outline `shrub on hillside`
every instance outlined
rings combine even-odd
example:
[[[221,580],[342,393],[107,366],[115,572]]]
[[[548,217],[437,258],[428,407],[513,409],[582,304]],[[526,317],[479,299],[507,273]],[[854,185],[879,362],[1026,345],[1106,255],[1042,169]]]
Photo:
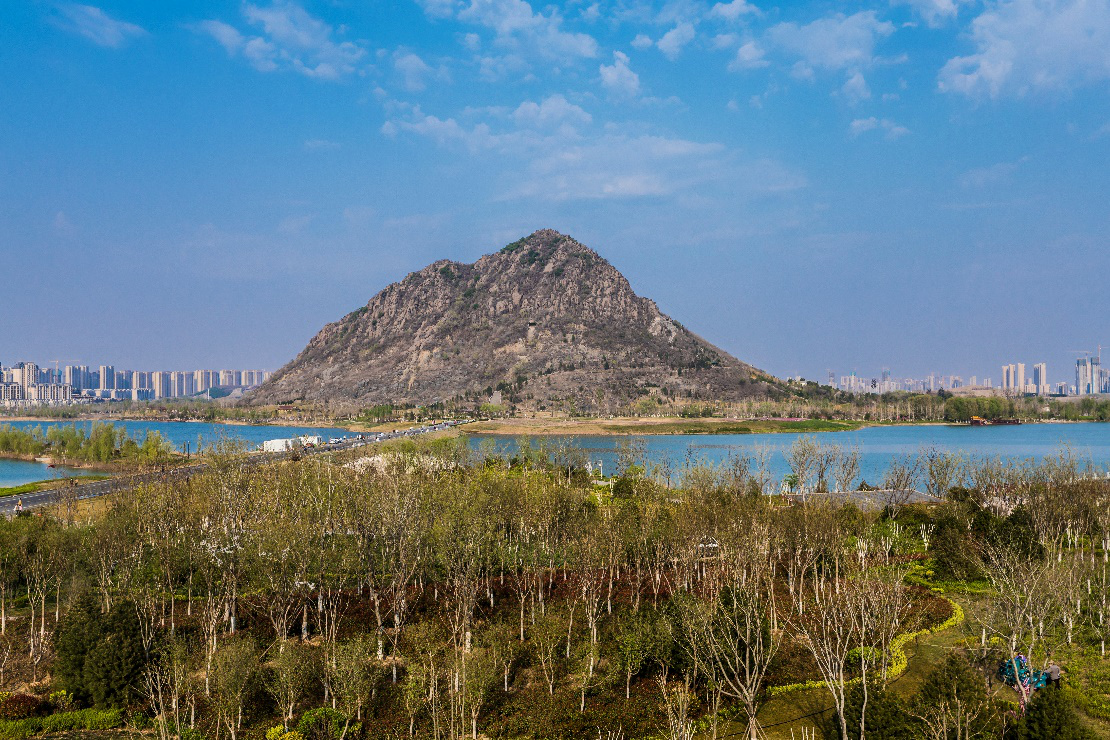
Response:
[[[26,694],[11,694],[0,700],[0,720],[19,720],[34,716],[40,713],[42,704],[41,700],[34,696]]]
[[[1076,710],[1067,690],[1060,688],[1048,688],[1036,692],[1025,713],[1006,733],[1005,740],[1041,740],[1045,738],[1056,738],[1072,740],[1095,740],[1095,735],[1084,726]]]
[[[951,653],[948,658],[931,672],[911,701],[910,710],[919,724],[927,727],[952,726],[962,726],[974,737],[997,737],[1002,729],[1001,710],[988,694],[983,677],[969,666],[963,657]]]
[[[54,674],[60,685],[74,696],[75,701],[99,707],[125,707],[132,700],[134,688],[141,684],[142,673],[146,663],[138,620],[131,604],[119,604],[107,614],[102,613],[96,600],[91,596],[84,596],[77,601],[56,628],[54,639],[56,656]]]
[[[864,694],[862,684],[857,683],[849,692],[846,698],[845,711],[848,738],[861,738],[861,718],[865,736],[870,740],[910,740],[914,737],[912,725],[907,714],[905,704],[892,692],[877,684],[867,686],[866,707],[864,711]],[[841,732],[838,721],[834,715],[829,718],[824,737],[840,738]]]

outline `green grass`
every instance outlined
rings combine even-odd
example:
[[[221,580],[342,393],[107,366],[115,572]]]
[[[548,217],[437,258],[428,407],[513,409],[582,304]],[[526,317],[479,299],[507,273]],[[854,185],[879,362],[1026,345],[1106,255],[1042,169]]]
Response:
[[[0,488],[0,498],[8,496],[13,496],[34,493],[49,489],[55,487],[62,479],[51,479],[42,481],[33,482],[14,487]],[[66,479],[86,482],[106,479],[111,476],[100,474],[87,474],[89,475],[74,476]]]

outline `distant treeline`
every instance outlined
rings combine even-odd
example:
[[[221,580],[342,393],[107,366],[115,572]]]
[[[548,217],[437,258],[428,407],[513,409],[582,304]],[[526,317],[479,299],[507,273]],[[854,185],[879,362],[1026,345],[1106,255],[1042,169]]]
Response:
[[[95,423],[87,430],[74,426],[33,427],[22,429],[7,425],[0,425],[0,454],[27,456],[49,455],[71,461],[108,463],[119,459],[140,462],[155,462],[166,459],[172,452],[172,446],[156,431],[149,432],[141,440],[128,435],[124,429],[110,424]]]

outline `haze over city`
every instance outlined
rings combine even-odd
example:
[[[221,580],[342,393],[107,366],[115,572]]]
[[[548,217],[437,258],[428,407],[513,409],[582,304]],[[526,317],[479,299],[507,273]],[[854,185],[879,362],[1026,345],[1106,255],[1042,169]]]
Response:
[[[593,246],[668,313],[727,350],[772,373],[824,380],[828,371],[923,377],[932,372],[999,377],[1001,364],[1048,362],[1052,381],[1072,379],[1076,353],[1110,341],[1108,293],[1097,278],[1110,268],[1105,242],[1110,138],[1110,6],[1103,2],[951,2],[940,0],[857,3],[584,2],[542,7],[517,0],[415,3],[9,3],[3,8],[0,105],[0,244],[8,274],[0,361],[112,362],[121,367],[278,367],[293,357],[320,326],[358,307],[384,286],[436,259],[473,260],[543,226],[552,226]]]

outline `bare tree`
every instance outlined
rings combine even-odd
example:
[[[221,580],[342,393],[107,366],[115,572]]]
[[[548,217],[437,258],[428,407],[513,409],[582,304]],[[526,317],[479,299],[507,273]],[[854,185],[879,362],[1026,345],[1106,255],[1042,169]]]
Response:
[[[920,459],[907,455],[894,457],[888,465],[883,477],[882,488],[884,503],[890,511],[892,517],[897,516],[898,509],[913,498],[920,475]]]

